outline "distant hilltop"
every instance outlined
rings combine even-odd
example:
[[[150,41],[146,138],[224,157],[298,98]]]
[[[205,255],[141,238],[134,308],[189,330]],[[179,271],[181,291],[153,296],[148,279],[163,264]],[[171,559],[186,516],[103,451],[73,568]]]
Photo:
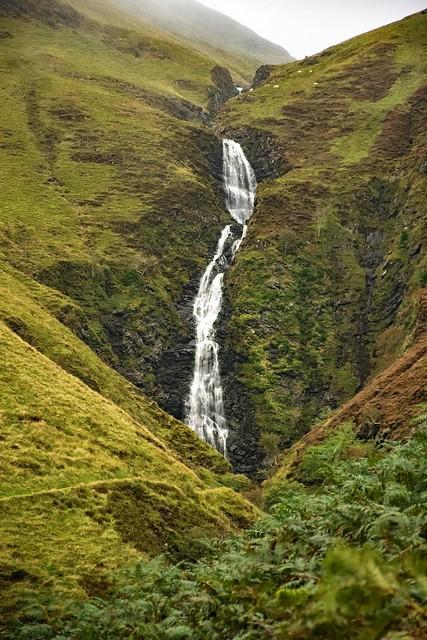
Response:
[[[238,57],[243,57],[249,62],[253,72],[262,64],[282,64],[294,60],[289,52],[283,48],[263,38],[250,29],[240,24],[231,18],[194,0],[164,0],[160,3],[156,0],[114,0],[114,2],[138,15],[151,25],[173,33],[190,41],[192,45],[211,55],[214,50],[221,50]]]

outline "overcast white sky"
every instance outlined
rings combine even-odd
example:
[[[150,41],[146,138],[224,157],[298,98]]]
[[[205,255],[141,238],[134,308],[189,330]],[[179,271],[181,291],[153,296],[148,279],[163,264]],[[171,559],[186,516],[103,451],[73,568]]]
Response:
[[[427,0],[199,0],[204,4],[225,13],[251,28],[264,37],[283,46],[293,55],[298,58],[318,52],[329,46],[419,11],[427,7]]]

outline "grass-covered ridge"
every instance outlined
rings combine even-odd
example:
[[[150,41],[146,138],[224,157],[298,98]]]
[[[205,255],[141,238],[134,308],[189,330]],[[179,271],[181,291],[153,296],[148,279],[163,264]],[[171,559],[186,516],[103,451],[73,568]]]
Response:
[[[177,301],[192,278],[197,278],[225,217],[215,174],[220,144],[205,124],[216,88],[212,72],[216,62],[174,39],[139,25],[122,24],[94,2],[79,11],[78,3],[15,0],[0,3],[0,187],[0,446],[2,462],[0,476],[0,557],[1,624],[17,616],[28,596],[82,599],[103,589],[109,571],[165,551],[172,557],[197,557],[204,545],[200,538],[222,537],[251,523],[256,509],[228,487],[248,487],[245,479],[233,476],[226,461],[144,395],[140,389],[156,392],[155,372],[160,352],[189,330],[176,310]]]
[[[426,116],[427,14],[417,14],[402,21],[361,36],[305,60],[275,69],[251,92],[227,104],[220,117],[220,131],[241,140],[260,177],[257,208],[246,240],[227,284],[230,303],[229,348],[238,364],[233,375],[250,397],[257,427],[261,429],[270,461],[281,447],[296,439],[317,417],[320,410],[326,414],[353,396],[374,375],[387,367],[421,336],[425,330],[426,240],[425,120]]]
[[[192,0],[164,0],[160,3],[155,0],[146,0],[142,3],[125,0],[110,0],[111,6],[122,7],[122,14],[137,16],[163,30],[180,36],[192,46],[207,54],[210,58],[217,59],[223,64],[232,70],[237,69],[244,73],[246,81],[251,81],[254,74],[258,67],[263,64],[284,64],[292,59],[288,52],[281,47],[264,39],[251,30],[235,21],[229,17],[208,7],[202,3]]]
[[[158,396],[157,371],[161,354],[179,340],[189,340],[192,330],[178,313],[177,304],[203,267],[225,218],[217,180],[221,146],[214,134],[205,125],[211,99],[219,94],[212,73],[216,62],[187,46],[137,23],[132,27],[94,2],[81,8],[77,2],[26,2],[0,3],[1,37],[0,176],[2,195],[0,222],[0,258],[27,276],[60,291],[81,309],[71,328],[107,362],[145,390]]]
[[[413,640],[424,637],[427,630],[426,552],[425,541],[426,516],[423,501],[425,492],[426,418],[419,418],[416,437],[405,444],[386,444],[379,448],[357,441],[348,425],[306,452],[293,479],[273,484],[267,496],[270,514],[244,537],[233,541],[196,565],[172,566],[161,560],[138,565],[117,577],[109,595],[69,610],[69,617],[61,622],[52,617],[55,601],[32,607],[33,621],[22,622],[10,636],[15,639],[116,640],[132,637],[143,640],[191,640],[235,638],[250,640],[278,639],[301,640],[377,640]]]
[[[2,617],[15,616],[29,594],[65,594],[83,597],[104,580],[107,572],[139,557],[149,557],[165,550],[173,556],[197,556],[199,551],[194,539],[223,535],[249,523],[254,518],[254,509],[236,494],[222,484],[216,474],[227,471],[227,465],[206,448],[206,455],[194,436],[187,436],[185,450],[179,440],[183,426],[174,427],[171,419],[121,383],[122,400],[138,419],[83,383],[21,338],[1,321],[0,407],[2,463],[0,484]],[[85,358],[85,345],[80,349],[71,343],[67,350],[69,355],[74,352],[77,363]],[[170,449],[161,438],[169,427],[178,439]],[[195,466],[193,471],[174,456],[174,447]],[[65,347],[67,343],[57,340],[56,349]],[[153,435],[157,422],[160,438]],[[116,393],[120,393],[120,380],[116,381]],[[103,373],[100,361],[100,381]]]

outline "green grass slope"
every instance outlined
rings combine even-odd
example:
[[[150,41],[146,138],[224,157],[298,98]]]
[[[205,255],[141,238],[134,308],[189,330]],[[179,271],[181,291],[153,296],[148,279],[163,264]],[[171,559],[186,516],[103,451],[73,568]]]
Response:
[[[139,390],[108,366],[63,323],[78,326],[82,311],[80,307],[55,290],[45,287],[3,264],[0,273],[0,290],[2,303],[0,311],[0,319],[17,335],[68,373],[78,378],[90,388],[122,408],[136,420],[143,423],[160,439],[166,444],[181,461],[195,468],[199,472],[209,470],[220,474],[228,472],[229,464],[211,448],[207,446],[190,430],[181,423],[165,413],[151,400],[142,395]],[[5,350],[4,355],[5,362],[11,356]]]
[[[130,13],[141,18],[157,28],[182,37],[194,47],[231,69],[236,77],[243,76],[246,81],[251,80],[257,68],[263,64],[283,64],[292,60],[291,56],[285,49],[263,38],[256,33],[227,16],[193,0],[163,0],[159,3],[155,0],[145,0],[141,3],[137,0],[110,0],[117,6],[121,7],[124,13]]]
[[[272,461],[280,447],[294,441],[322,412],[326,414],[354,395],[371,377],[388,366],[425,332],[426,251],[426,121],[427,15],[419,14],[359,37],[300,62],[273,69],[253,91],[225,106],[220,121],[220,131],[241,140],[260,178],[257,207],[247,238],[228,281],[230,311],[228,347],[236,363],[227,394],[233,404],[233,384],[239,383],[239,393],[248,395],[244,415],[234,415],[236,426],[244,419],[246,427],[261,430],[261,442]]]
[[[0,323],[0,421],[2,466],[0,483],[1,541],[0,579],[2,592],[2,616],[14,616],[30,597],[45,595],[83,597],[104,583],[106,573],[138,557],[147,557],[164,552],[176,557],[192,557],[199,552],[195,539],[223,535],[249,523],[255,512],[242,498],[221,484],[221,475],[229,469],[222,458],[199,442],[187,429],[164,414],[111,371],[61,325],[24,296],[18,297],[19,287],[15,281],[12,292],[2,280],[1,291],[15,297]],[[65,367],[85,370],[88,384],[101,387],[97,392],[66,371]],[[178,460],[183,457],[183,442],[192,470]],[[162,437],[165,433],[177,439],[170,448]],[[110,394],[128,411],[107,399]],[[51,353],[52,359],[43,354],[39,349]]]
[[[30,597],[81,598],[107,589],[106,573],[130,561],[164,552],[176,557],[196,556],[203,545],[195,539],[222,536],[252,521],[255,509],[225,485],[242,486],[242,480],[231,475],[229,463],[141,393],[141,388],[154,393],[158,355],[181,334],[189,332],[175,306],[186,286],[203,267],[225,216],[214,174],[221,145],[205,125],[210,101],[218,92],[211,74],[215,62],[170,38],[147,28],[122,24],[109,11],[94,3],[81,13],[73,3],[14,0],[0,3],[0,92],[0,421],[1,479],[0,490],[0,580],[2,620],[16,616]]]
[[[0,180],[2,195],[0,222],[0,258],[21,272],[69,297],[83,310],[73,318],[72,330],[106,361],[146,391],[158,397],[157,370],[161,354],[179,341],[191,340],[192,327],[185,323],[177,308],[189,285],[193,286],[205,264],[225,218],[218,181],[221,147],[215,135],[205,125],[209,103],[219,93],[211,77],[215,62],[193,50],[136,24],[134,31],[110,20],[117,20],[106,8],[96,21],[99,3],[91,3],[83,14],[65,2],[0,2],[1,35]]]
[[[33,619],[21,620],[10,633],[12,640],[105,640],[125,640],[130,637],[152,640],[169,640],[177,637],[192,640],[239,638],[251,640],[393,640],[422,640],[427,634],[426,544],[425,537],[426,516],[423,501],[425,490],[425,457],[427,452],[426,413],[418,419],[417,434],[408,443],[388,443],[379,448],[356,440],[351,428],[347,427],[306,451],[296,477],[271,485],[267,496],[270,513],[243,537],[231,540],[210,557],[190,566],[172,566],[161,559],[135,566],[117,575],[110,593],[81,606],[70,608],[64,619],[55,618],[53,603],[33,609]]]

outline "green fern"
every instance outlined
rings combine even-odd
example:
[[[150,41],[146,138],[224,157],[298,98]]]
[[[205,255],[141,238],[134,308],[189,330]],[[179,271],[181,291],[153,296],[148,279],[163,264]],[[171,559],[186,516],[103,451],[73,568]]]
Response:
[[[191,565],[170,565],[165,558],[139,563],[112,578],[112,593],[107,597],[71,607],[66,620],[57,620],[45,609],[45,620],[38,619],[16,628],[12,636],[16,640],[223,640],[284,640],[400,640],[427,636],[427,521],[426,428],[418,428],[410,442],[389,444],[376,449],[369,445],[364,446],[362,457],[352,429],[347,427],[306,452],[298,473],[299,481],[282,481],[275,489],[271,512],[246,535],[224,543],[203,560]],[[423,413],[416,422],[423,427],[427,421]],[[350,455],[357,445],[358,456]]]

